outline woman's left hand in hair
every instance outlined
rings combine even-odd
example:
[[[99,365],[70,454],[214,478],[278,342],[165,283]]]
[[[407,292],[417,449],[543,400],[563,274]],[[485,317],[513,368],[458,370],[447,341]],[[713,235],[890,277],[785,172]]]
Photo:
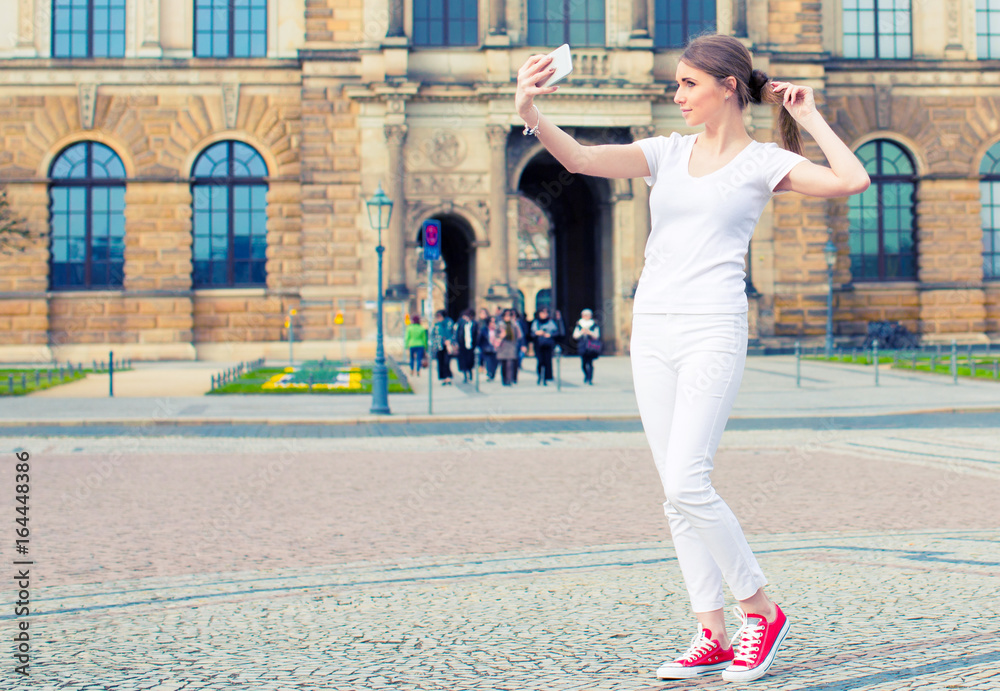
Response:
[[[772,88],[774,92],[783,95],[783,105],[797,122],[801,122],[806,118],[817,112],[814,99],[812,87],[797,85],[786,82],[772,82]]]

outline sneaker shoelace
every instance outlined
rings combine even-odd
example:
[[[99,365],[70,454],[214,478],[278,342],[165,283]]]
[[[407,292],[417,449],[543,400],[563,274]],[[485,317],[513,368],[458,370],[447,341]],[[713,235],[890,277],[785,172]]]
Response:
[[[734,662],[742,662],[752,666],[756,661],[757,654],[761,647],[765,629],[764,620],[758,618],[750,619],[739,607],[735,607],[734,611],[741,619],[741,625],[734,635],[731,644],[734,649]]]
[[[715,646],[715,642],[704,636],[700,630],[692,640],[688,650],[682,657],[678,658],[677,662],[692,662],[711,651]]]

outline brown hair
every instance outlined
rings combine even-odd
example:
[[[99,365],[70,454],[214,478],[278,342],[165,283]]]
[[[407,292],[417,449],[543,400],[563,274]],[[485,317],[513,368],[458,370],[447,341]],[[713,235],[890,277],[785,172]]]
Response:
[[[750,52],[738,39],[727,35],[708,34],[697,37],[690,41],[680,59],[689,65],[711,75],[721,82],[732,75],[737,83],[735,92],[741,109],[751,103],[756,104],[768,103],[779,105],[778,123],[782,147],[798,154],[803,153],[798,125],[782,104],[783,97],[773,91],[767,74],[758,69],[754,69]]]

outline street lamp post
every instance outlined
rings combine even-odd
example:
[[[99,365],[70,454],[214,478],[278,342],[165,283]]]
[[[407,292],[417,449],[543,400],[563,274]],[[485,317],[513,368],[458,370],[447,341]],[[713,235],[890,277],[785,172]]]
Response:
[[[825,355],[828,359],[832,357],[833,349],[833,272],[837,256],[837,248],[832,239],[832,229],[828,229],[828,237],[823,249],[823,253],[827,268],[827,313],[825,341]]]
[[[381,236],[382,230],[389,227],[393,203],[384,193],[379,182],[377,190],[371,199],[366,201],[370,225],[378,231],[378,244],[376,249],[378,256],[377,335],[376,357],[372,380],[372,405],[370,413],[380,415],[390,415],[388,396],[388,381],[384,350],[383,321],[383,259],[384,249]]]

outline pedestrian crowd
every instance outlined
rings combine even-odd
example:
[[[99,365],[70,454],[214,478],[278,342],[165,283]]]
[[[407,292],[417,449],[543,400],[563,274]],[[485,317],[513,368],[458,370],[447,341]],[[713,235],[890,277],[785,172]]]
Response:
[[[438,378],[442,385],[451,385],[453,381],[452,361],[456,360],[464,383],[472,381],[477,367],[481,367],[488,381],[496,381],[498,373],[503,386],[516,386],[523,360],[531,349],[536,359],[537,386],[546,386],[554,380],[553,359],[557,346],[567,353],[567,332],[559,309],[552,312],[542,305],[530,322],[516,309],[497,307],[493,314],[485,307],[479,309],[478,316],[471,308],[463,311],[456,322],[443,309],[436,312],[433,325],[423,325],[420,315],[412,315],[405,334],[405,348],[409,351],[411,376],[419,376],[422,369],[429,367],[432,358],[436,361]],[[602,345],[600,328],[594,320],[592,310],[584,309],[569,336],[581,361],[584,384],[593,385],[594,361],[601,353]]]

